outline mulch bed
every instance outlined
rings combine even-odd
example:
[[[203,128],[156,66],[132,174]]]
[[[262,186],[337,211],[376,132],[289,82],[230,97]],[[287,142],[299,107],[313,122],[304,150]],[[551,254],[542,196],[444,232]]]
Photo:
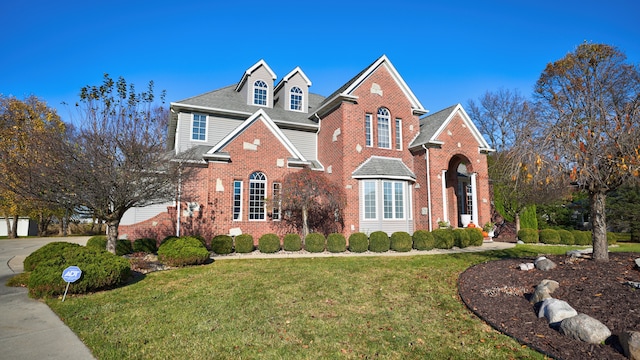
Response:
[[[535,259],[508,259],[488,262],[471,267],[459,276],[459,294],[469,309],[486,322],[498,330],[516,339],[521,343],[554,358],[567,360],[598,359],[626,359],[618,342],[618,335],[626,330],[640,331],[640,291],[624,283],[627,281],[640,282],[640,271],[635,265],[634,260],[640,255],[631,253],[609,253],[609,262],[601,263],[588,259],[580,259],[571,263],[568,256],[546,256],[558,265],[555,269],[544,271],[537,270],[525,271],[519,270],[518,264],[531,262]],[[593,345],[563,335],[548,325],[546,318],[537,318],[537,310],[528,300],[534,289],[544,279],[556,280],[560,286],[551,296],[568,302],[577,312],[586,314],[600,321],[610,329],[613,335],[605,344]]]

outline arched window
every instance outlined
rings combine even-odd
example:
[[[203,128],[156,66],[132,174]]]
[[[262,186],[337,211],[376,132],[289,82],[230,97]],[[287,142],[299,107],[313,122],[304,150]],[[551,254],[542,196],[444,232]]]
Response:
[[[253,172],[249,178],[249,220],[265,220],[266,208],[265,209],[266,186],[267,181],[264,173],[260,172]]]
[[[290,110],[298,111],[302,111],[303,101],[303,91],[298,87],[292,87],[290,91],[291,94],[290,99]]]
[[[265,82],[261,80],[257,80],[254,84],[254,105],[261,105],[263,106],[267,105],[267,100],[268,86]]]
[[[388,109],[384,108],[378,108],[377,119],[378,141],[378,147],[383,148],[390,148],[390,115]]]

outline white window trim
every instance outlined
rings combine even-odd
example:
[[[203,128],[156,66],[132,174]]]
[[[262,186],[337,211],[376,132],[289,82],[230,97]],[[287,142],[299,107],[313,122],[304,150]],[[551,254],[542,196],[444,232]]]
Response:
[[[259,79],[255,81],[254,80],[252,90],[253,88],[252,97],[252,104],[256,106],[268,106],[268,105],[270,101],[270,92],[269,85],[264,81],[260,79]],[[261,104],[257,103],[256,94],[256,89],[264,89],[265,91],[265,104]],[[259,87],[256,85],[259,81],[267,87]]]
[[[252,180],[251,177],[252,174],[250,174],[249,181],[248,214],[248,221],[257,222],[263,222],[267,220],[267,207],[266,209],[267,204],[265,200],[264,200],[266,196],[268,183],[266,175],[262,172],[258,172],[264,176],[264,180]],[[264,195],[262,201],[263,202],[262,207],[262,219],[251,219],[251,209],[252,211],[251,202],[251,187],[252,183],[264,183]]]
[[[368,147],[373,147],[373,118],[372,114],[365,114],[365,146]],[[369,128],[369,134],[367,134],[367,124]]]
[[[243,205],[243,181],[241,180],[234,180],[233,185],[232,209],[232,220],[235,221],[242,221]],[[236,215],[235,208],[236,208],[235,203],[235,195],[236,184],[240,183],[240,204],[239,208],[238,217],[236,220],[235,215]]]
[[[281,221],[282,217],[282,215],[281,200],[278,200],[278,202],[277,206],[274,206],[272,210],[272,219],[274,221]],[[278,192],[280,196],[282,193],[282,184],[279,182],[273,182],[272,187],[272,193],[274,201],[275,201],[276,195],[276,184],[278,187]],[[274,211],[276,208],[278,211],[278,218],[273,217]]]
[[[201,142],[207,142],[208,138],[208,136],[209,116],[205,114],[197,113],[193,113],[191,117],[190,136],[190,141]],[[194,124],[195,118],[196,116],[200,116],[198,117],[204,116],[205,120],[205,127],[204,131],[205,139],[203,140],[198,139],[194,139]]]
[[[304,108],[305,100],[305,96],[304,91],[299,87],[295,86],[290,89],[289,94],[289,109],[290,111],[303,112]],[[300,96],[300,109],[293,109],[292,106],[293,104],[292,99],[293,95]],[[297,89],[301,92],[293,92],[294,89]]]
[[[396,144],[395,146],[396,150],[402,150],[403,148],[402,133],[402,119],[396,117],[395,122],[395,136]]]
[[[388,109],[384,108],[379,108],[376,118],[377,138],[377,144],[378,148],[387,149],[392,149],[392,142],[391,117]],[[381,136],[380,138],[381,130],[381,117],[384,117],[387,121],[387,130],[386,130],[388,146],[381,146]],[[383,109],[386,113],[386,115],[381,115],[380,113]]]
[[[362,184],[361,188],[362,193],[361,197],[362,201],[362,219],[366,221],[373,221],[378,220],[379,195],[378,186],[379,182],[376,180],[365,180],[361,181],[361,185]],[[373,183],[374,189],[374,218],[367,218],[366,207],[367,203],[365,193],[367,183]]]

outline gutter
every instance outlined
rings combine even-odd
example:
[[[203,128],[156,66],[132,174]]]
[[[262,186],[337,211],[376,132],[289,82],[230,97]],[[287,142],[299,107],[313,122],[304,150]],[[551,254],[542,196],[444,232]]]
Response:
[[[430,153],[428,148],[423,144],[422,146],[425,151],[426,171],[427,186],[428,204],[428,225],[429,231],[433,231],[432,216],[432,205],[431,190],[430,167]]]

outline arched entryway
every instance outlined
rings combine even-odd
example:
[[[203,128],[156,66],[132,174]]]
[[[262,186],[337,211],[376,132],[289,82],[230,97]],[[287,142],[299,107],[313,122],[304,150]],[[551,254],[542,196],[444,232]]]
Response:
[[[471,222],[478,225],[478,211],[477,194],[476,175],[473,171],[472,163],[463,155],[455,155],[450,159],[448,167],[446,171],[445,182],[443,189],[445,194],[444,198],[446,203],[444,207],[447,219],[452,226],[465,227]]]

